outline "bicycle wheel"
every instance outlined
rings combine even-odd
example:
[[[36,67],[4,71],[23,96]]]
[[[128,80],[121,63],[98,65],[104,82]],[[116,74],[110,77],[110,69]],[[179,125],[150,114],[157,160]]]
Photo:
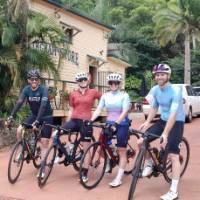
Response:
[[[132,171],[136,157],[136,149],[133,147],[135,147],[137,143],[137,138],[138,140],[139,136],[134,134],[135,135],[130,136],[130,138],[128,142],[127,149],[127,162],[126,166],[125,171],[124,173],[126,174],[130,174]]]
[[[47,152],[45,156],[44,161],[42,161],[41,166],[39,173],[38,182],[39,187],[43,187],[46,183],[52,170],[54,163],[55,158],[57,151],[57,147],[54,145],[52,145]]]
[[[38,169],[41,167],[41,162],[42,162],[41,158],[42,160],[41,153],[42,149],[41,144],[41,138],[37,138],[35,142],[34,151],[33,156],[34,154],[33,163],[34,167]]]
[[[8,179],[10,183],[14,184],[17,180],[21,172],[23,166],[24,158],[24,148],[22,142],[23,141],[18,141],[15,145],[11,153],[8,166]]]
[[[140,176],[141,170],[142,165],[144,161],[145,153],[146,150],[143,148],[141,148],[136,159],[135,164],[133,168],[132,175],[132,179],[130,187],[128,196],[128,200],[132,200],[133,198],[134,193],[136,188],[137,183]]]
[[[83,156],[81,160],[80,167],[80,182],[84,187],[88,189],[92,189],[96,187],[99,183],[103,177],[105,170],[106,164],[106,160],[107,154],[106,156],[105,148],[104,150],[99,142],[95,142],[88,147]],[[87,169],[87,171],[86,175],[84,174],[86,169]],[[83,178],[86,176],[86,179]]]
[[[72,155],[73,161],[73,166],[76,171],[79,171],[80,169],[80,162],[82,157],[84,153],[83,147],[81,143],[81,141],[79,138],[78,140],[74,142],[74,147]],[[92,135],[92,141],[94,144],[95,140],[95,139]]]
[[[190,149],[188,141],[183,137],[182,140],[180,147],[180,151],[179,158],[181,166],[180,178],[181,177],[182,177],[185,172],[187,168],[190,156]],[[172,178],[172,165],[171,161],[168,157],[167,155],[167,158],[164,164],[165,167],[166,165],[166,170],[163,174],[166,181],[170,183]]]

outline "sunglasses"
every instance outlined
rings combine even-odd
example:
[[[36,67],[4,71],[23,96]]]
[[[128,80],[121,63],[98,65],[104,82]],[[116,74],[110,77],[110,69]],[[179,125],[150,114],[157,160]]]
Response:
[[[117,81],[109,81],[108,84],[110,85],[114,85],[112,84],[116,85],[119,85],[121,83]]]
[[[81,78],[77,81],[80,82],[87,81],[89,79],[85,78]]]
[[[36,82],[40,79],[38,78],[30,78],[29,80],[33,81],[31,82],[36,81]]]

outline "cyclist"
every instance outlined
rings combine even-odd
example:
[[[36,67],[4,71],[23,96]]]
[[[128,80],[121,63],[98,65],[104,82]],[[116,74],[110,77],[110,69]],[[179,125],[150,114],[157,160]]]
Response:
[[[46,86],[40,84],[40,77],[41,77],[40,73],[38,69],[32,69],[27,72],[28,85],[24,87],[15,106],[7,120],[7,124],[9,124],[12,120],[15,115],[19,110],[23,104],[25,100],[27,101],[30,107],[31,113],[32,114],[26,118],[28,119],[25,119],[25,123],[31,124],[33,125],[33,129],[37,129],[39,125],[41,125],[44,121],[51,124],[53,123],[52,111],[49,100],[48,99],[48,90]],[[43,159],[48,147],[49,141],[49,139],[51,135],[51,128],[49,127],[43,127],[41,132],[42,136],[41,140],[42,148],[42,159]],[[20,126],[17,129],[17,139],[19,140],[21,137],[22,125],[18,125]]]
[[[151,105],[151,109],[147,119],[140,127],[140,129],[149,131],[154,134],[160,135],[162,141],[161,147],[165,147],[168,142],[169,153],[169,157],[172,163],[172,180],[169,192],[159,197],[163,200],[172,200],[178,198],[178,185],[180,174],[180,163],[179,159],[180,145],[182,139],[184,127],[185,115],[183,108],[183,102],[181,89],[177,86],[175,86],[169,82],[171,74],[171,68],[166,64],[161,64],[154,66],[152,72],[155,78],[157,85],[153,87],[150,91],[153,97]],[[142,174],[143,177],[150,175],[152,173],[153,163],[147,154],[145,167]],[[161,119],[149,128],[150,123],[155,116],[159,107],[160,107],[161,111]],[[138,142],[141,143],[142,139]],[[153,140],[153,138],[150,139]]]
[[[107,76],[107,80],[110,88],[110,91],[102,95],[101,99],[97,108],[93,114],[91,121],[93,121],[98,117],[104,107],[106,109],[108,113],[107,119],[107,123],[111,125],[111,127],[112,131],[116,133],[117,138],[117,142],[116,146],[117,146],[120,157],[120,160],[119,167],[117,175],[113,181],[108,184],[112,187],[116,187],[121,185],[127,160],[126,153],[126,148],[128,140],[129,121],[127,115],[128,117],[128,113],[130,106],[130,102],[129,95],[125,92],[120,90],[122,80],[122,76],[120,74],[116,73],[112,73]],[[108,168],[108,164],[105,171],[108,172]]]
[[[92,128],[90,127],[86,127],[85,125],[85,121],[87,121],[91,118],[92,112],[92,108],[94,104],[96,99],[100,99],[101,95],[102,94],[95,89],[90,89],[89,86],[90,81],[89,78],[88,73],[83,72],[79,72],[81,73],[76,74],[75,79],[78,85],[78,89],[75,90],[70,93],[69,102],[69,107],[70,105],[68,117],[66,122],[62,127],[65,129],[69,129],[72,131],[79,131],[81,134],[81,139],[83,142],[83,149],[86,149],[89,145],[91,140],[92,132]],[[62,156],[62,152],[61,154],[60,150],[58,155],[55,159],[55,164],[56,162],[57,164]]]

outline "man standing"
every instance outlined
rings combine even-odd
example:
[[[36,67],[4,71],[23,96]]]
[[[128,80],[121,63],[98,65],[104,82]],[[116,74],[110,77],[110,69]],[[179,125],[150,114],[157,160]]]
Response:
[[[140,127],[144,132],[147,128],[148,133],[149,132],[160,136],[163,141],[161,145],[163,148],[168,144],[169,153],[169,157],[172,163],[172,180],[169,192],[159,197],[163,200],[173,200],[178,198],[178,186],[180,175],[181,168],[179,159],[180,145],[182,139],[184,127],[185,115],[183,108],[183,102],[182,93],[181,89],[177,86],[172,85],[169,81],[171,75],[171,71],[170,67],[166,64],[160,64],[153,67],[153,74],[157,85],[152,88],[150,92],[153,96],[153,100],[151,104],[151,109],[147,119]],[[152,173],[153,162],[149,156],[147,155],[144,169],[142,175],[143,177],[148,176]],[[161,111],[161,119],[149,128],[150,123],[155,116],[159,107]],[[141,143],[142,139],[138,142]]]

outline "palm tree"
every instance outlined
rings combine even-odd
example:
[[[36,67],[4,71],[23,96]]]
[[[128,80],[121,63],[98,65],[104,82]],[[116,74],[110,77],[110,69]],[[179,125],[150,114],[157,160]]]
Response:
[[[4,1],[0,0],[1,5],[0,8],[0,73],[5,73],[7,75],[11,76],[11,81],[12,83],[9,88],[5,87],[7,91],[6,94],[8,94],[11,89],[17,88],[21,88],[25,81],[25,74],[28,68],[37,67],[43,72],[47,72],[58,78],[58,71],[56,66],[51,56],[47,52],[38,50],[38,49],[31,48],[31,44],[38,42],[43,43],[48,43],[55,47],[63,48],[63,39],[65,35],[58,22],[51,16],[45,16],[39,13],[34,13],[28,9],[28,0],[10,0]],[[6,80],[3,82],[0,78],[0,85],[4,85]]]
[[[154,22],[156,23],[155,32],[157,38],[162,46],[164,46],[170,42],[175,43],[178,36],[182,34],[184,37],[185,56],[184,77],[184,82],[190,84],[191,80],[190,73],[191,73],[190,60],[190,44],[193,37],[193,43],[196,39],[200,39],[200,0],[167,0],[161,2],[158,7],[157,12],[153,18]]]

